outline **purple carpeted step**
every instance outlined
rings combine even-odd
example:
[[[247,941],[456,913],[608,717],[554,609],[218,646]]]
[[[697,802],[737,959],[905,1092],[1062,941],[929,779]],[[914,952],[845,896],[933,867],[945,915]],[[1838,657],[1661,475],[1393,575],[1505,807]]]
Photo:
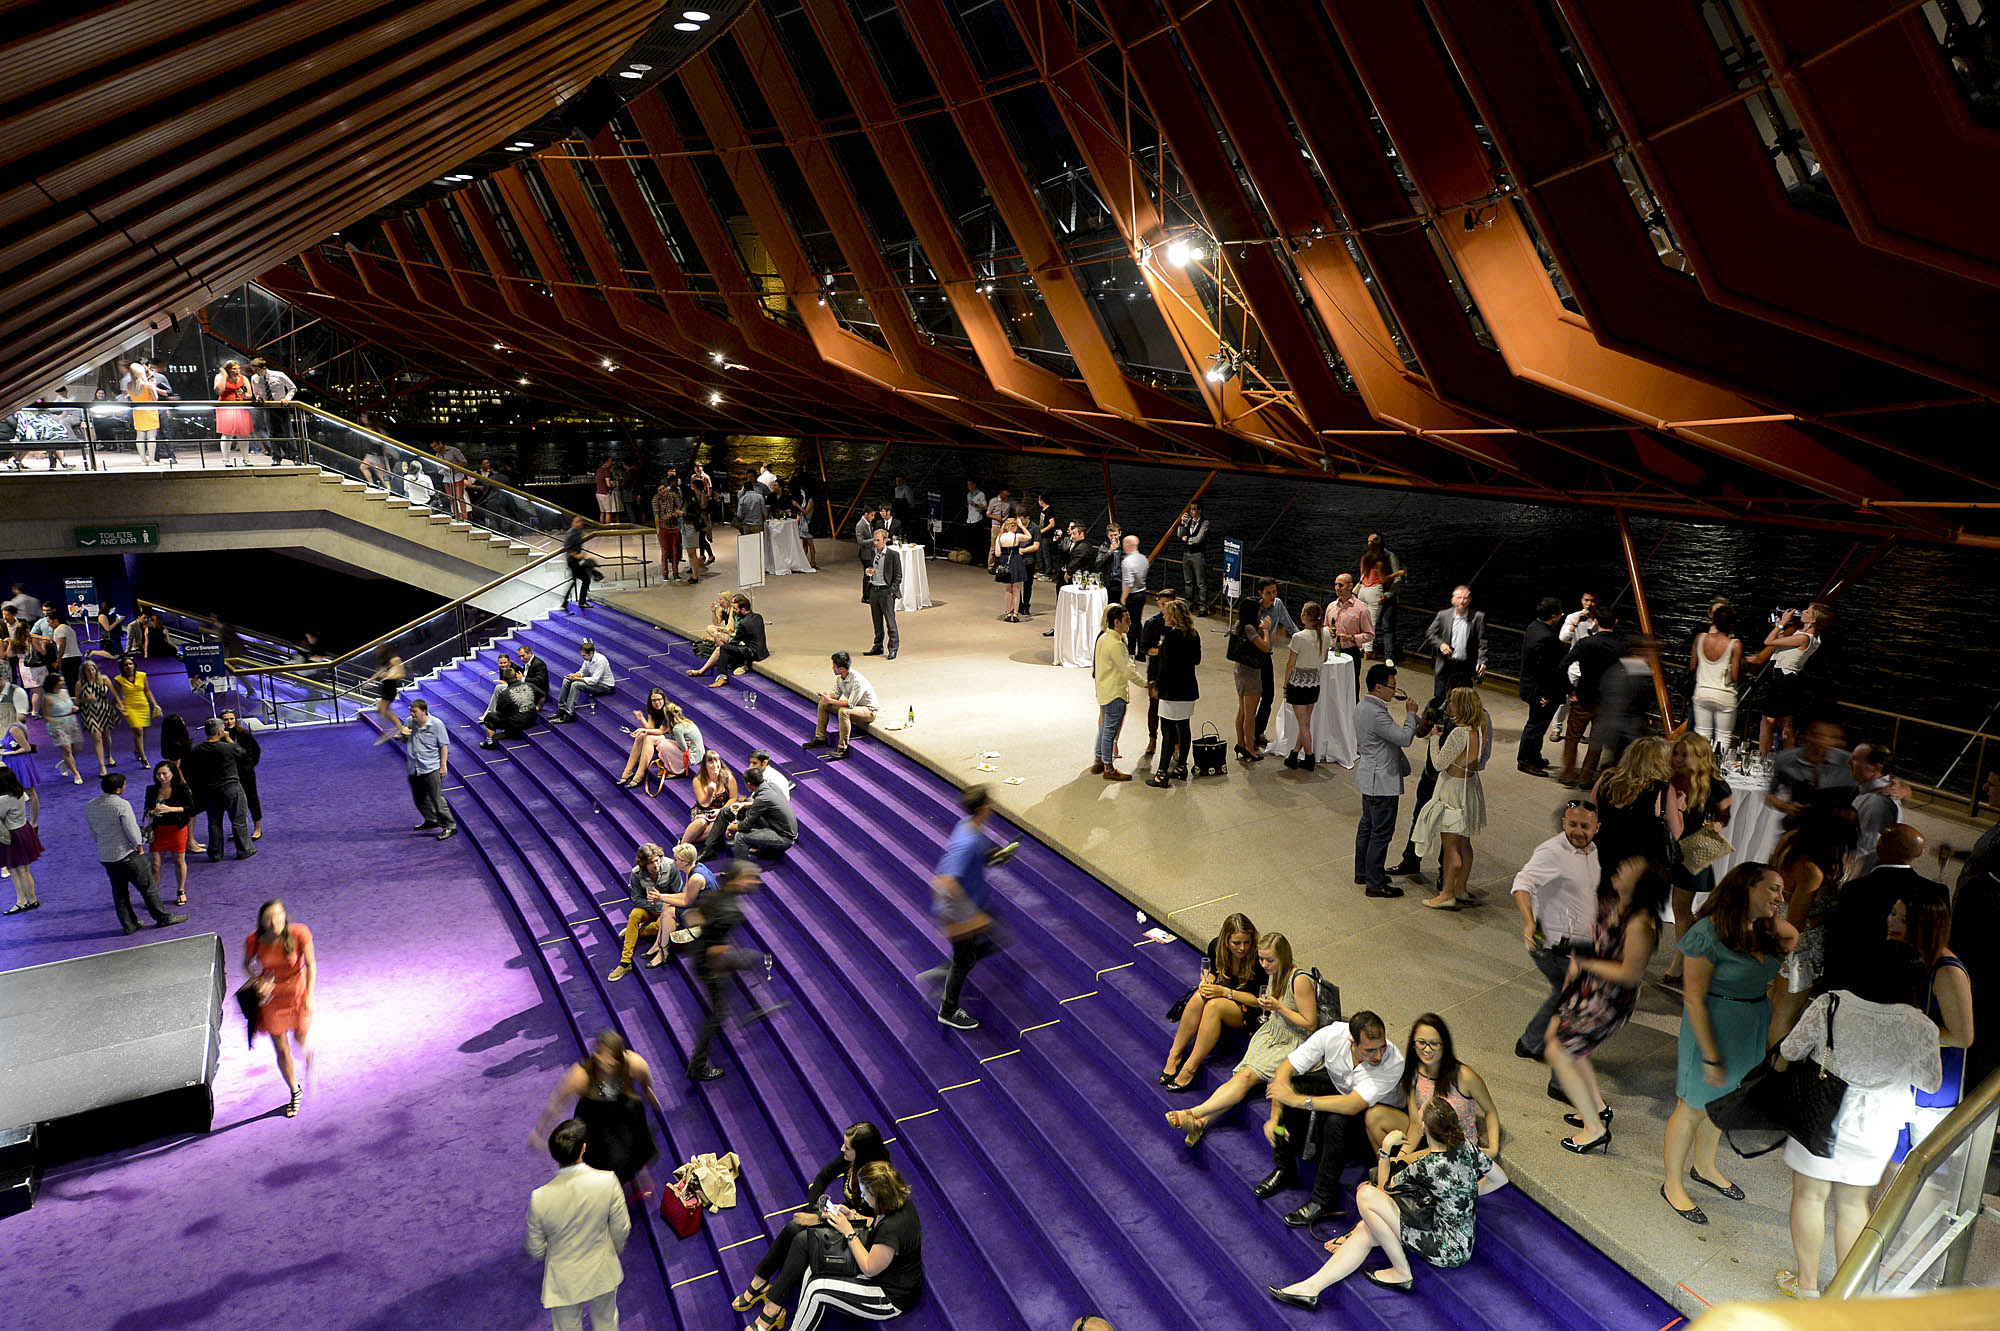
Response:
[[[1162,1125],[1165,1141],[1120,1137],[1113,1114],[1156,1123],[1162,1098],[1149,1081],[1170,1034],[1159,1014],[1184,988],[1195,959],[1179,946],[1135,949],[1134,965],[1106,975],[1092,959],[1139,932],[1127,906],[1041,844],[1029,840],[1008,873],[1025,923],[1013,953],[983,964],[973,983],[989,1027],[971,1036],[948,1036],[934,1024],[907,973],[939,957],[925,910],[928,867],[955,817],[949,783],[878,746],[862,744],[847,764],[825,766],[800,780],[796,798],[807,839],[773,875],[774,891],[751,913],[754,929],[788,957],[827,959],[803,977],[780,977],[834,1012],[773,1018],[770,1036],[728,1034],[732,1048],[771,1049],[790,1061],[797,1047],[820,1046],[866,1084],[926,1086],[966,1080],[977,1056],[1006,1053],[1012,1030],[1031,1025],[1083,975],[1098,988],[1086,1021],[1065,1006],[1065,1023],[1034,1046],[986,1066],[989,1084],[950,1091],[932,1113],[905,1126],[905,1141],[929,1156],[933,1130],[956,1128],[966,1157],[937,1159],[932,1181],[949,1174],[954,1201],[994,1171],[968,1149],[975,1138],[1003,1157],[1022,1145],[976,1128],[970,1095],[1003,1095],[1018,1116],[1092,1129],[1084,1135],[1113,1143],[1102,1156],[1130,1167],[1126,1189],[1077,1168],[1028,1180],[1071,1193],[1099,1178],[1107,1211],[1163,1196],[1191,1201],[1185,1223],[1199,1227],[1206,1213],[1248,1217],[1250,1226],[1276,1225],[1277,1204],[1258,1208],[1243,1186],[1263,1154],[1255,1131],[1217,1132],[1202,1146],[1209,1168],[1192,1159]],[[656,659],[671,638],[617,615],[596,612],[529,631],[557,669],[585,631],[596,636],[630,683],[581,726],[566,728],[551,774],[608,786],[625,758],[616,723],[653,683],[667,690],[727,754],[768,746],[782,766],[796,766],[796,737],[810,727],[810,712],[799,698],[763,680],[757,711],[744,706],[745,683],[711,692],[671,673],[691,657]],[[1482,1256],[1460,1272],[1427,1273],[1437,1295],[1411,1300],[1367,1288],[1333,1295],[1356,1316],[1399,1315],[1399,1324],[1481,1326],[1516,1322],[1557,1292],[1512,1269],[1525,1251],[1559,1252],[1571,1288],[1604,1290],[1606,1302],[1572,1326],[1628,1326],[1633,1282],[1538,1208],[1505,1192],[1482,1204]],[[679,805],[632,801],[611,818],[624,833],[684,817]],[[966,1218],[982,1268],[1010,1274],[1021,1268],[1001,1259],[975,1208]],[[825,855],[818,829],[845,828],[840,844],[871,847],[867,868]],[[1024,1179],[1003,1159],[1004,1192],[1017,1196]],[[1156,1310],[1158,1293],[1133,1285],[1125,1297]],[[887,1024],[890,1049],[865,1032],[874,1021]],[[1156,1269],[1154,1255],[1130,1258],[1135,1270]],[[1299,1272],[1310,1269],[1315,1254],[1284,1231],[1306,1255]],[[476,711],[488,689],[465,687]],[[889,926],[857,929],[855,914]],[[1046,1134],[1028,1153],[1047,1156]],[[842,1014],[866,1012],[859,1027]]]

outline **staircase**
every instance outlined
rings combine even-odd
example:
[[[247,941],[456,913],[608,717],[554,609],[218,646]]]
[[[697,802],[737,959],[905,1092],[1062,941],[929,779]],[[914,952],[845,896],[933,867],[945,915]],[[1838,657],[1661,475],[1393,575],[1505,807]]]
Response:
[[[951,784],[864,737],[845,763],[817,765],[797,747],[812,725],[811,705],[752,674],[712,691],[681,672],[699,662],[684,640],[606,609],[544,618],[519,631],[560,675],[589,635],[615,666],[618,690],[570,726],[549,727],[491,753],[475,747],[494,676],[485,652],[446,668],[414,690],[453,731],[451,804],[534,945],[535,960],[582,1046],[597,1029],[616,1026],[657,1071],[663,1103],[661,1165],[710,1149],[741,1155],[740,1203],[682,1242],[655,1219],[645,1227],[673,1306],[627,1313],[704,1331],[745,1325],[727,1305],[850,1121],[878,1122],[924,1218],[926,1294],[898,1324],[914,1331],[1060,1328],[1095,1310],[1121,1328],[1329,1325],[1266,1299],[1263,1287],[1303,1277],[1324,1260],[1319,1245],[1281,1223],[1302,1192],[1260,1203],[1248,1189],[1269,1163],[1251,1106],[1222,1121],[1192,1153],[1160,1118],[1172,1102],[1154,1084],[1171,1032],[1162,1015],[1199,966],[1192,948],[1152,943],[1127,903],[1048,847],[1030,838],[993,882],[1010,945],[975,971],[964,1003],[984,1024],[965,1035],[942,1028],[917,974],[944,956],[928,913],[930,873],[958,816]],[[656,798],[612,789],[630,745],[620,726],[654,685],[679,702],[735,771],[761,745],[792,778],[803,838],[748,904],[747,942],[776,955],[775,979],[751,978],[713,1058],[729,1077],[696,1089],[678,1076],[704,1012],[704,994],[684,955],[610,985],[626,905],[622,885],[640,841],[671,845],[687,822],[688,786],[673,782]],[[1414,1297],[1350,1281],[1327,1294],[1344,1327],[1654,1331],[1677,1320],[1674,1310],[1512,1187],[1483,1199],[1474,1261],[1448,1273],[1418,1265]],[[739,1014],[774,1003],[787,1006],[746,1026]],[[1202,1083],[1228,1075],[1230,1058],[1217,1055]],[[995,818],[996,842],[1021,835]]]

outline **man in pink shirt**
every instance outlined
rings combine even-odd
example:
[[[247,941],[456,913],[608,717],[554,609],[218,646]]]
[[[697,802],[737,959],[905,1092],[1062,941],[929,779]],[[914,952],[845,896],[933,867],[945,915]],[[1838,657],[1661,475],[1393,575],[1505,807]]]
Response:
[[[1375,639],[1373,617],[1367,605],[1355,595],[1355,580],[1351,574],[1343,573],[1336,577],[1334,585],[1336,596],[1329,618],[1338,649],[1356,657],[1355,673],[1358,701],[1362,674],[1361,659]]]

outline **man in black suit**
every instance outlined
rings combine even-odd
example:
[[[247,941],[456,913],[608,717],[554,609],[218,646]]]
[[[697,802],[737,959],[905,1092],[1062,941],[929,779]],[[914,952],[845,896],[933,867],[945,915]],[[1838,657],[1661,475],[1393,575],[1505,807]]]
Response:
[[[1601,606],[1597,613],[1597,630],[1587,636],[1578,636],[1564,663],[1564,675],[1574,681],[1568,695],[1570,711],[1564,734],[1562,771],[1558,779],[1563,786],[1589,788],[1594,784],[1602,751],[1601,738],[1591,724],[1600,704],[1606,673],[1617,666],[1626,653],[1626,644],[1618,632],[1614,612]],[[1576,754],[1579,738],[1587,730],[1593,730],[1590,747],[1581,769],[1577,767]]]
[[[1450,608],[1438,612],[1426,634],[1423,647],[1436,649],[1433,701],[1441,701],[1451,688],[1473,685],[1487,669],[1487,644],[1484,613],[1471,609],[1472,595],[1470,586],[1462,584],[1453,589]]]
[[[1941,898],[1947,896],[1945,886],[1918,873],[1915,867],[1925,853],[1925,837],[1913,825],[1897,823],[1882,832],[1875,846],[1877,866],[1843,885],[1825,927],[1825,965],[1816,990],[1822,993],[1852,986],[1858,976],[1865,976],[1875,965],[1884,947],[1888,917],[1897,900],[1929,888]]]
[[[879,528],[873,534],[873,560],[867,576],[868,597],[874,636],[873,645],[865,655],[883,655],[885,627],[887,639],[886,658],[892,660],[898,655],[899,641],[896,613],[903,580],[900,559],[897,553],[889,549],[889,531]]]
[[[547,701],[549,694],[549,678],[547,663],[533,653],[532,646],[524,641],[519,644],[517,650],[519,666],[525,680],[534,693],[534,704],[537,711]]]
[[[1537,606],[1537,618],[1524,631],[1519,693],[1529,712],[1517,750],[1517,769],[1525,773],[1545,777],[1551,765],[1542,755],[1543,740],[1556,710],[1566,698],[1568,690],[1563,666],[1567,652],[1557,630],[1563,615],[1560,601],[1545,597]]]
[[[236,859],[246,859],[257,853],[252,845],[248,802],[240,779],[245,760],[244,750],[227,739],[223,720],[217,716],[204,722],[205,742],[195,744],[183,762],[183,771],[198,801],[207,814],[209,861],[222,859],[223,837],[223,818],[226,810],[236,847]]]
[[[718,688],[725,686],[731,673],[740,675],[746,673],[752,664],[767,658],[769,654],[763,617],[754,612],[749,596],[739,592],[734,597],[736,616],[735,628],[731,637],[717,645],[705,663],[684,673],[696,677],[712,670],[717,672],[709,687]]]

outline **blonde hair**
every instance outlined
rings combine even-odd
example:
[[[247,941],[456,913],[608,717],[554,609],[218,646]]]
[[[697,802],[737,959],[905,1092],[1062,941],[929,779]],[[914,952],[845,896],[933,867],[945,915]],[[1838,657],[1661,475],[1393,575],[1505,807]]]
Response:
[[[1289,993],[1292,979],[1297,970],[1291,945],[1284,934],[1275,931],[1261,935],[1257,941],[1259,949],[1269,949],[1276,957],[1279,966],[1269,975],[1267,992],[1274,998],[1282,1002]]]
[[[677,703],[669,701],[664,706],[664,714],[670,724],[677,724],[686,720],[685,715]]]
[[[1191,634],[1195,632],[1190,612],[1184,602],[1177,598],[1163,603],[1160,612],[1168,628],[1176,632]]]
[[[695,846],[687,842],[681,842],[674,847],[673,857],[675,864],[684,871],[697,863],[699,852]]]
[[[911,1193],[908,1184],[894,1167],[886,1161],[870,1161],[857,1171],[859,1183],[866,1188],[878,1215],[885,1216],[901,1209],[908,1204]]]
[[[1701,735],[1690,731],[1678,740],[1676,745],[1686,753],[1688,773],[1688,810],[1691,815],[1705,817],[1710,791],[1721,774],[1711,742]]]
[[[1604,780],[1602,789],[1605,800],[1623,807],[1630,807],[1649,785],[1671,781],[1672,775],[1672,742],[1660,736],[1650,736],[1631,741],[1616,767]]]
[[[1447,692],[1445,714],[1457,725],[1486,729],[1490,723],[1479,691],[1472,687],[1456,687]]]
[[[1303,626],[1309,629],[1317,629],[1323,625],[1323,606],[1317,601],[1308,601],[1302,607],[1300,613],[1300,621]]]

